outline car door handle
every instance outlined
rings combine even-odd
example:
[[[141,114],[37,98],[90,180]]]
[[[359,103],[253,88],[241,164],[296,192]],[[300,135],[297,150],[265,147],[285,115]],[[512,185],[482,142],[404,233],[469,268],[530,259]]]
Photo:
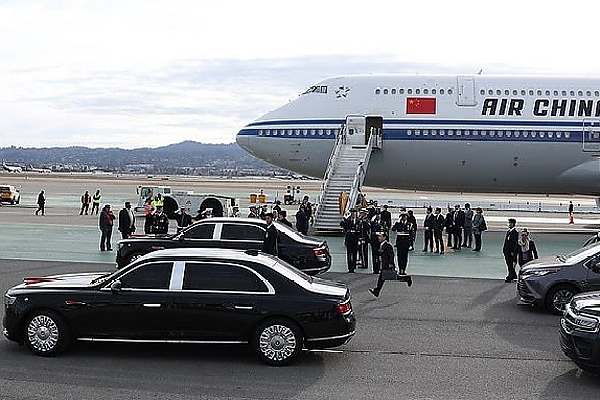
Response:
[[[144,303],[143,306],[149,308],[160,308],[161,306],[161,304],[159,303]]]
[[[234,305],[234,308],[240,310],[252,310],[255,308],[251,305],[236,305],[238,304]]]

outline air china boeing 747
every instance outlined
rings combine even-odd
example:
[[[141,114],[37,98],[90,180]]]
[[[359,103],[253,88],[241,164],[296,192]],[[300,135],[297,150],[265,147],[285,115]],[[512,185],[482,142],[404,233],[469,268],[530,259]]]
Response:
[[[382,136],[381,150],[372,153],[364,185],[404,189],[494,193],[532,193],[600,195],[600,79],[511,76],[443,76],[367,75],[338,77],[324,80],[311,87],[297,99],[257,119],[240,130],[236,139],[240,146],[255,156],[275,165],[306,175],[322,178],[340,128],[345,124],[351,140],[364,144],[373,128],[380,129]]]

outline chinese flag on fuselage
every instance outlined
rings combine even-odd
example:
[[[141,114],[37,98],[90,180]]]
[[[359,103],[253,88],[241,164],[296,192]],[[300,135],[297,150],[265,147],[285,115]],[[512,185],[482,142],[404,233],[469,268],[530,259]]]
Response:
[[[436,98],[410,97],[406,97],[406,114],[436,114]]]

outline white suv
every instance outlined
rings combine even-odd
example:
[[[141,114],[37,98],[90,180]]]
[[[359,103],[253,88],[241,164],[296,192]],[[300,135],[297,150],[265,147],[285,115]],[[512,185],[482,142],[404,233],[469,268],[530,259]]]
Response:
[[[4,202],[9,202],[12,204],[19,204],[20,202],[20,192],[15,187],[11,185],[6,185],[8,186],[0,186],[1,201]]]

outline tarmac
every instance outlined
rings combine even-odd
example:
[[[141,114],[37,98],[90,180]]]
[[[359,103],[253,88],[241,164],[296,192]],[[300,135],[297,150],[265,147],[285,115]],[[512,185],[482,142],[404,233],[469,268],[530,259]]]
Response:
[[[127,200],[137,205],[136,185],[168,185],[175,189],[186,189],[201,193],[214,193],[236,197],[241,201],[243,216],[249,204],[249,194],[258,192],[262,187],[269,201],[283,197],[288,185],[295,190],[300,189],[295,198],[308,194],[314,200],[320,187],[320,181],[285,181],[269,178],[192,178],[187,177],[163,179],[137,176],[32,174],[0,174],[0,183],[14,185],[20,189],[22,197],[20,205],[3,205],[0,209],[0,259],[106,263],[115,262],[115,253],[99,251],[98,216],[79,215],[80,197],[85,190],[94,191],[100,188],[103,196],[102,204],[111,203],[116,213]],[[371,188],[364,188],[370,199],[378,200],[380,204],[390,204],[394,219],[399,213],[397,206],[423,202],[422,206],[413,208],[419,225],[423,222],[425,211],[423,207],[430,204],[463,204],[469,201],[474,208],[480,204],[507,204],[507,197],[513,208],[508,210],[486,209],[484,213],[489,229],[483,236],[483,251],[478,253],[465,249],[458,251],[447,249],[444,255],[422,252],[423,236],[419,228],[414,251],[410,252],[408,273],[419,275],[502,279],[506,272],[501,250],[508,217],[517,218],[517,227],[528,227],[541,257],[567,254],[579,248],[587,238],[596,233],[600,226],[600,215],[594,212],[579,212],[579,208],[588,210],[595,200],[591,198],[581,198],[534,196],[516,196],[445,193],[420,193]],[[332,256],[332,272],[347,272],[345,249],[342,236],[321,237],[328,242]],[[37,193],[44,188],[47,197],[46,216],[34,216]],[[572,199],[576,207],[575,224],[569,224],[566,212],[556,211]],[[543,211],[527,211],[527,203],[543,204]],[[297,205],[285,205],[292,220]],[[113,232],[113,243],[115,248],[120,235],[116,228]],[[138,232],[142,232],[142,218],[137,219]],[[358,273],[370,273],[372,269],[358,269]],[[175,232],[175,225],[173,220],[170,231]]]

